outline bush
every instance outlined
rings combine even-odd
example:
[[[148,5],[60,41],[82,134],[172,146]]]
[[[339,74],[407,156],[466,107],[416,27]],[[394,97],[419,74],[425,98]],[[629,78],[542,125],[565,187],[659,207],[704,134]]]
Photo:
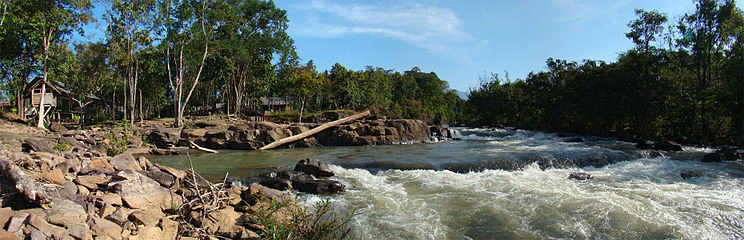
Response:
[[[113,132],[108,132],[106,135],[108,136],[110,141],[110,145],[108,149],[107,150],[107,155],[112,156],[114,156],[122,153],[126,151],[129,143],[128,138],[128,134],[125,132],[123,136],[119,136]]]
[[[346,239],[351,230],[349,223],[356,214],[354,210],[345,212],[344,216],[340,216],[333,212],[331,208],[331,203],[328,199],[318,202],[312,207],[312,211],[299,207],[294,199],[279,201],[274,200],[260,208],[256,216],[258,224],[264,226],[264,230],[261,234],[262,238],[269,239]]]
[[[91,120],[91,123],[99,123],[110,119],[110,117],[105,111],[101,109],[96,114]]]
[[[61,142],[54,146],[54,150],[59,151],[66,151],[70,150],[72,146],[64,142]]]

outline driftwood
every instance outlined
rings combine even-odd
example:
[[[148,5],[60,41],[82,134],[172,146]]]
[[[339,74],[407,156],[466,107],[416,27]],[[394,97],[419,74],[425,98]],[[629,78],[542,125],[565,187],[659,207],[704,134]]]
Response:
[[[219,153],[218,151],[211,149],[203,147],[200,146],[196,144],[192,141],[189,141],[192,147],[198,150],[210,153]]]
[[[15,187],[28,201],[44,206],[51,202],[51,194],[40,184],[31,177],[24,173],[21,168],[14,164],[11,160],[4,156],[0,156],[0,174],[12,183],[15,183]]]
[[[321,125],[308,131],[299,134],[284,138],[280,139],[265,146],[260,148],[259,150],[266,150],[278,147],[284,144],[292,142],[303,139],[318,133],[326,129],[343,124],[367,117],[371,114],[369,110],[364,112],[330,122]]]

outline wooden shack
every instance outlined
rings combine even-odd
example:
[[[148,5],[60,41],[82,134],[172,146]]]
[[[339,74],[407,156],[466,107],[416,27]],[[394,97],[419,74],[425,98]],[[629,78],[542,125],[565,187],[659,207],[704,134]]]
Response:
[[[264,114],[269,114],[272,112],[280,112],[287,111],[292,109],[292,105],[293,97],[261,97],[259,100],[261,108],[264,112]]]
[[[85,113],[79,109],[79,105],[73,100],[74,95],[65,86],[62,82],[56,81],[48,81],[44,82],[42,78],[37,78],[28,84],[24,94],[23,104],[26,108],[25,114],[28,118],[37,116],[39,107],[42,97],[42,83],[46,84],[44,99],[44,104],[45,111],[48,111],[47,116],[53,121],[72,121],[74,115],[81,116]],[[96,100],[101,100],[94,96],[89,96],[89,98]]]

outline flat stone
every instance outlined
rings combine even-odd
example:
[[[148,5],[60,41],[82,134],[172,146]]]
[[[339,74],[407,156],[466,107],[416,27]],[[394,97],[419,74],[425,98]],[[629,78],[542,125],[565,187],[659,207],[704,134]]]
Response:
[[[25,152],[29,152],[32,150],[36,152],[54,152],[53,148],[54,144],[50,141],[45,139],[37,139],[27,138],[22,145],[22,147]]]
[[[176,180],[174,176],[168,173],[163,172],[159,171],[149,171],[145,173],[147,174],[146,175],[157,182],[164,187],[170,188],[171,187],[176,183]]]
[[[85,221],[87,217],[87,213],[83,207],[77,203],[66,199],[64,200],[58,200],[54,202],[52,207],[47,213],[46,220],[50,223],[61,226],[66,227],[71,224]]]
[[[78,190],[77,185],[70,181],[64,181],[66,182],[62,184],[62,188],[59,191],[60,194],[62,198],[68,198],[68,199],[77,194]]]
[[[22,230],[23,223],[27,220],[30,215],[29,213],[17,213],[12,217],[11,217],[8,224],[7,229],[10,232],[17,233]]]
[[[71,236],[77,239],[92,239],[92,234],[87,224],[80,222],[79,223],[75,223],[68,226],[68,231]]]
[[[8,222],[9,222],[11,217],[13,217],[14,213],[13,210],[7,207],[3,208],[0,208],[0,228],[4,228]]]
[[[64,184],[65,180],[64,175],[60,169],[53,169],[53,170],[42,172],[41,177],[48,181],[58,185],[60,185]]]
[[[179,195],[174,194],[169,190],[163,187],[157,182],[140,173],[130,170],[123,170],[116,174],[113,181],[109,182],[109,187],[116,193],[120,195],[124,203],[131,208],[142,209],[148,209],[152,208],[163,209],[168,209],[180,205],[183,201]]]
[[[0,239],[7,240],[18,240],[18,237],[14,234],[8,231],[0,229]]]
[[[112,205],[108,203],[104,203],[101,207],[99,211],[99,217],[106,219],[106,217],[114,212],[117,208]]]
[[[52,236],[61,237],[69,234],[65,228],[53,225],[44,220],[43,215],[30,214],[28,221],[28,224],[36,228],[46,235],[48,236]]]
[[[149,170],[153,165],[146,157],[142,156],[141,156],[137,158],[137,161],[140,166],[143,170]]]
[[[105,219],[121,225],[123,224],[128,220],[129,212],[128,210],[122,207],[118,207],[115,211],[104,218]]]
[[[94,236],[101,236],[108,237],[112,239],[122,239],[121,232],[122,234],[122,228],[118,225],[110,221],[100,218],[94,216],[90,216],[88,220],[88,224]]]
[[[115,206],[123,206],[122,201],[120,196],[116,194],[105,194],[101,196],[101,200],[103,203],[107,203],[112,205]]]
[[[312,175],[316,177],[327,177],[334,176],[334,173],[330,169],[326,162],[320,160],[307,158],[299,161],[295,166],[294,170],[307,173]]]
[[[110,162],[111,165],[117,170],[123,170],[127,169],[134,170],[143,170],[135,160],[133,156],[129,153],[123,153],[113,157]]]
[[[77,176],[77,178],[73,181],[77,184],[83,186],[89,190],[94,191],[98,189],[98,184],[103,184],[109,182],[109,180],[105,178],[100,177],[96,176],[85,175],[81,176]]]
[[[110,175],[114,173],[114,167],[107,161],[104,159],[100,158],[94,160],[88,165],[83,168],[79,171],[79,174],[83,175],[92,174],[90,173],[101,174]]]
[[[150,212],[138,211],[134,211],[129,215],[128,219],[134,223],[138,225],[154,226],[158,223],[160,218],[159,217],[149,213]]]
[[[164,233],[159,227],[153,226],[143,226],[138,228],[138,231],[136,235],[130,235],[129,238],[131,240],[144,240],[161,239],[165,239],[164,234]]]
[[[178,222],[171,220],[167,218],[161,218],[160,223],[161,227],[163,231],[163,239],[176,239],[178,235],[178,230],[179,226]]]
[[[177,169],[165,166],[158,164],[154,164],[154,166],[159,168],[160,170],[168,173],[172,175],[178,179],[182,179],[186,177],[186,172],[181,170],[177,170]]]

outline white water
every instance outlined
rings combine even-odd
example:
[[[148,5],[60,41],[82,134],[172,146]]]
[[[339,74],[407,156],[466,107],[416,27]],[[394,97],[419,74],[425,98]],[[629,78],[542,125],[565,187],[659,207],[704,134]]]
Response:
[[[689,161],[677,161],[658,158],[622,162],[596,169],[552,169],[544,171],[533,165],[521,171],[485,170],[481,172],[459,173],[429,170],[385,170],[374,175],[365,170],[334,167],[339,179],[351,188],[348,192],[333,198],[341,209],[355,208],[359,214],[354,221],[354,238],[365,239],[497,239],[507,238],[618,239],[680,238],[689,239],[722,239],[743,237],[741,228],[728,227],[722,217],[741,218],[744,214],[744,191],[741,178],[744,174],[740,171],[731,172],[726,164],[706,164]],[[582,170],[595,178],[586,182],[567,179],[568,173]],[[691,169],[697,171],[702,176],[686,180],[680,179],[679,172]]]

